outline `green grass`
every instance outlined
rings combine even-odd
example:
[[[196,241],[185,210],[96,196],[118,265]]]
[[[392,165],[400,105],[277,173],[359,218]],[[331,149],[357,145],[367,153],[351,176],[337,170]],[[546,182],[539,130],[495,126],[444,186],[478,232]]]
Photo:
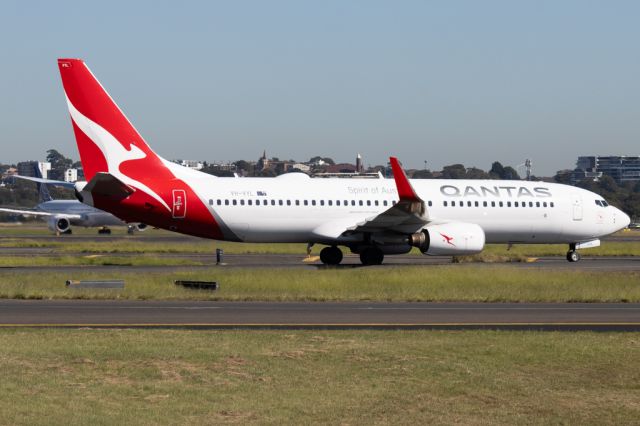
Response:
[[[86,266],[107,265],[130,266],[174,266],[187,265],[191,266],[204,264],[198,261],[186,258],[161,258],[148,254],[138,254],[134,256],[110,256],[104,255],[70,256],[0,256],[0,267],[48,266]]]
[[[13,425],[134,424],[340,424],[349,425],[394,424],[636,424],[640,415],[640,349],[638,333],[590,333],[387,331],[227,331],[13,329],[0,331],[0,364],[2,368],[0,423]]]
[[[284,268],[254,269],[214,267],[191,272],[139,274],[122,270],[95,273],[87,272],[48,272],[44,273],[4,271],[0,276],[0,298],[83,298],[240,300],[307,301],[459,301],[490,302],[640,302],[640,272],[557,271],[549,270],[521,269],[505,266],[447,265],[443,266],[415,267],[327,269],[316,270]],[[63,285],[67,279],[125,279],[125,290],[88,290],[68,289]],[[211,280],[220,282],[220,289],[216,292],[184,289],[173,284],[175,279]]]

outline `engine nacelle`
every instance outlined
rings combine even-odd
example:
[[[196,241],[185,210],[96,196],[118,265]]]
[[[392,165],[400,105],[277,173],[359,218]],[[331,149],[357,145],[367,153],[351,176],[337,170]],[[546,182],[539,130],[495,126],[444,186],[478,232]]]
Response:
[[[483,250],[485,242],[485,234],[481,227],[476,224],[460,222],[451,222],[453,223],[440,224],[428,226],[421,231],[411,235],[409,238],[409,244],[419,248],[423,254],[432,255],[466,255],[477,254]]]
[[[148,227],[148,225],[144,223],[139,223],[135,225],[137,226],[136,227],[137,231],[141,232],[145,231]]]
[[[51,231],[57,232],[62,234],[70,231],[70,223],[69,219],[63,217],[59,217],[51,216],[48,222],[48,226]]]

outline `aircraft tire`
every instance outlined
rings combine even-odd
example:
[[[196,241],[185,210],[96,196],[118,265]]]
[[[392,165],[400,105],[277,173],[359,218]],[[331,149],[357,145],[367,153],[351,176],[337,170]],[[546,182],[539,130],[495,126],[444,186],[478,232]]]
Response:
[[[335,246],[326,247],[321,250],[320,255],[320,259],[324,264],[329,265],[336,265],[340,264],[343,259],[343,253],[339,248]]]
[[[367,266],[372,265],[382,265],[384,258],[384,253],[379,248],[375,247],[370,247],[363,250],[360,254],[360,259],[362,264]]]
[[[569,250],[567,253],[566,257],[569,262],[578,262],[581,258],[580,254],[578,251],[574,250]]]

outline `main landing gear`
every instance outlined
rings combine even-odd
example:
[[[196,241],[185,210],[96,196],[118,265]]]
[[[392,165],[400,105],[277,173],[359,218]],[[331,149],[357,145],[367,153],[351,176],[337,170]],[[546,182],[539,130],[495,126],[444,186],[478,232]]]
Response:
[[[363,265],[382,265],[384,258],[384,254],[380,248],[373,246],[375,247],[369,247],[362,250],[360,254],[360,260]]]
[[[109,235],[111,234],[111,230],[109,228],[105,227],[101,227],[98,231],[98,234],[103,235]]]
[[[581,258],[580,254],[576,249],[576,245],[574,244],[570,244],[570,248],[566,255],[566,257],[567,261],[572,262],[578,262]]]
[[[384,257],[383,251],[377,247],[373,246],[371,247],[367,247],[361,250],[359,255],[362,264],[367,266],[372,265],[379,265],[383,263]],[[321,262],[327,265],[337,265],[341,263],[343,259],[343,253],[338,247],[334,246],[324,247],[320,252],[320,258]]]
[[[340,264],[343,259],[343,253],[338,247],[334,246],[329,246],[331,247],[326,247],[321,250],[320,255],[320,259],[324,264],[329,265],[336,265]]]

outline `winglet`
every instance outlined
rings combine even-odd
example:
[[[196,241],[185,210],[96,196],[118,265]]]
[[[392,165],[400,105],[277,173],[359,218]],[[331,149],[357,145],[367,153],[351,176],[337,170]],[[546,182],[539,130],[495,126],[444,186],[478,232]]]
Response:
[[[390,161],[399,197],[401,201],[418,202],[424,201],[417,195],[407,177],[404,171],[400,165],[398,159],[395,157],[390,157]]]

